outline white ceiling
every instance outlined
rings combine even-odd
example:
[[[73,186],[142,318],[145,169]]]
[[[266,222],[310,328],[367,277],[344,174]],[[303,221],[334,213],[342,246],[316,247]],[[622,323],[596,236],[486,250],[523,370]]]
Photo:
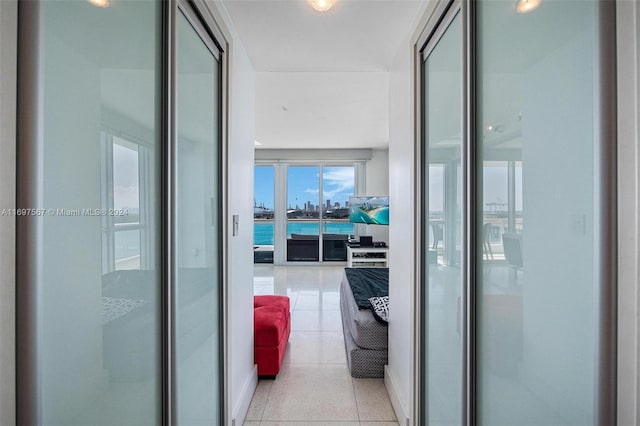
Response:
[[[261,148],[383,148],[388,146],[389,123],[389,95],[388,74],[383,72],[351,73],[308,72],[304,73],[256,73],[256,139],[262,144]]]
[[[257,71],[387,71],[400,46],[401,41],[410,33],[421,2],[416,0],[336,0],[336,4],[328,12],[320,13],[312,9],[306,0],[226,0],[224,3]]]
[[[383,148],[388,146],[389,132],[389,69],[402,44],[414,30],[425,0],[337,0],[333,8],[324,14],[314,11],[306,0],[225,0],[224,4],[256,70],[256,140],[263,144],[258,148]]]

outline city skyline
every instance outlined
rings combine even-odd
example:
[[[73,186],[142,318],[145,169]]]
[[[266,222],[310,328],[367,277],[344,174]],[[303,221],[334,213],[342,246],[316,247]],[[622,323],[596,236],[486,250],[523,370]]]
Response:
[[[349,203],[349,197],[354,195],[355,185],[355,174],[353,166],[332,166],[323,168],[323,197],[321,205],[318,198],[320,182],[320,166],[289,166],[287,178],[287,208],[292,209],[315,212],[320,210],[321,206],[323,210],[339,208],[347,208]],[[256,166],[254,178],[254,202],[256,206],[262,207],[273,210],[275,197],[275,171],[273,166]]]

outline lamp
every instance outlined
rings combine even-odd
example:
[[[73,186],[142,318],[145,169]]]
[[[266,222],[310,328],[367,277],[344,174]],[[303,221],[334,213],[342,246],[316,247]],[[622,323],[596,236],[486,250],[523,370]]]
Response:
[[[516,6],[516,11],[521,14],[528,13],[539,7],[542,1],[543,0],[518,0]]]
[[[317,11],[322,12],[328,11],[333,5],[335,0],[310,0],[310,3],[313,8]]]

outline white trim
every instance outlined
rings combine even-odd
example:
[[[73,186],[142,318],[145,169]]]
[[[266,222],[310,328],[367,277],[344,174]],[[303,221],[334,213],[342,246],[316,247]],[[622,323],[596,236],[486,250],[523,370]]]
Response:
[[[384,383],[397,419],[399,426],[409,426],[411,425],[407,410],[402,402],[402,399],[399,394],[397,386],[390,369],[388,365],[384,365]]]
[[[240,397],[233,411],[232,426],[241,426],[243,425],[251,403],[253,396],[258,384],[257,364],[253,369],[246,379],[241,392]]]
[[[286,264],[287,214],[286,215],[287,207],[287,165],[283,163],[278,163],[274,165],[274,182],[275,180],[274,194],[274,259],[273,257],[274,265],[282,265]]]

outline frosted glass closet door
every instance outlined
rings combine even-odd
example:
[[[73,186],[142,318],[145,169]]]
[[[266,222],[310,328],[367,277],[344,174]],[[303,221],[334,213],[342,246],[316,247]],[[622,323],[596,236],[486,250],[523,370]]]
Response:
[[[220,348],[221,252],[219,243],[221,236],[219,210],[220,202],[220,133],[219,129],[220,81],[220,65],[209,46],[183,14],[179,12],[177,24],[177,88],[176,209],[176,319],[175,341],[176,349],[177,410],[179,424],[220,424]]]
[[[423,168],[424,172],[424,212],[428,214],[423,220],[423,241],[429,242],[425,249],[423,262],[425,285],[424,292],[424,322],[427,367],[424,379],[426,397],[425,406],[426,424],[460,425],[462,409],[462,331],[461,326],[462,264],[462,176],[461,169],[462,137],[462,15],[458,11],[435,46],[428,52],[423,64],[424,98]]]
[[[35,234],[28,257],[23,250],[19,256],[21,262],[30,262],[23,276],[35,277],[33,294],[23,297],[33,297],[33,318],[22,316],[17,321],[23,325],[36,317],[36,345],[31,348],[36,365],[18,371],[21,378],[31,373],[38,381],[30,399],[21,394],[22,403],[39,407],[31,411],[41,424],[154,425],[160,424],[161,390],[159,219],[160,109],[159,71],[161,67],[161,2],[122,0],[104,9],[83,1],[43,1],[22,6],[40,9],[40,19],[29,27],[39,36],[39,82],[39,118],[22,117],[33,121],[29,127],[40,130],[34,149],[21,151],[22,162],[29,158],[38,179],[19,182],[21,194],[30,191],[38,196],[29,207],[42,209],[43,216],[21,218],[21,227],[27,223],[35,233],[21,233],[21,239]]]
[[[478,420],[481,425],[594,425],[595,377],[596,366],[597,280],[595,273],[601,260],[596,249],[598,217],[594,208],[597,193],[596,148],[599,143],[594,122],[599,107],[597,101],[596,1],[543,1],[539,7],[527,13],[517,13],[515,1],[481,1],[477,4],[478,154],[477,172],[478,192],[477,219],[483,233],[478,236]]]

